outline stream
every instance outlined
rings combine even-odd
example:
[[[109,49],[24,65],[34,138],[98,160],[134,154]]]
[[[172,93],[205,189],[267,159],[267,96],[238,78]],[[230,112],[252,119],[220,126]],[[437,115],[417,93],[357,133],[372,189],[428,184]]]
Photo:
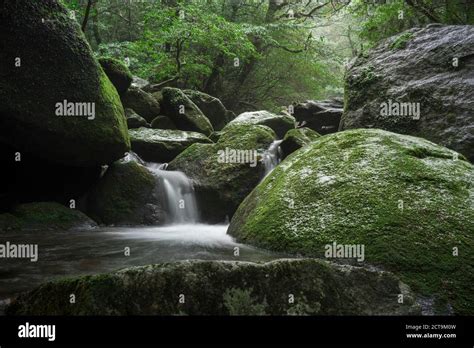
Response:
[[[226,234],[227,225],[178,224],[158,227],[104,227],[86,231],[46,232],[37,231],[19,234],[14,232],[1,234],[0,244],[8,241],[12,244],[38,244],[38,262],[32,262],[28,259],[2,259],[0,271],[0,300],[4,300],[20,292],[30,290],[47,281],[59,278],[108,272],[127,267],[192,259],[210,260],[259,261],[268,261],[285,256],[234,242],[232,237]],[[239,247],[240,256],[234,256],[234,247]],[[125,250],[130,247],[130,255],[125,257]]]

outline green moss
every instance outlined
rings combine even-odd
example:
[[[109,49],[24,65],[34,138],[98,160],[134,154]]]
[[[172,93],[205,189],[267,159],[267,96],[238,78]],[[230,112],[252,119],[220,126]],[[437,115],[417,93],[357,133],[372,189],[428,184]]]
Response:
[[[92,52],[77,23],[69,18],[66,9],[55,1],[50,2],[35,2],[7,3],[2,10],[5,28],[5,50],[0,51],[0,61],[6,60],[21,53],[22,69],[17,69],[14,65],[6,66],[6,77],[0,83],[0,99],[5,101],[0,106],[0,138],[18,149],[52,161],[77,166],[92,166],[110,163],[121,157],[129,148],[128,137],[122,107],[117,97],[117,93],[93,56]],[[56,115],[56,103],[66,101],[70,102],[95,103],[95,116],[93,120],[86,117],[60,117]],[[62,57],[61,64],[57,64],[58,57]],[[42,22],[43,19],[56,22]],[[25,62],[35,62],[35,64],[25,64]]]
[[[162,105],[166,116],[170,117],[173,122],[179,129],[200,132],[208,136],[213,132],[213,127],[211,123],[207,118],[185,93],[179,89],[175,88],[167,87],[162,89]]]
[[[335,241],[342,244],[365,244],[367,263],[383,267],[396,273],[415,290],[421,294],[447,300],[459,314],[474,313],[473,303],[466,300],[474,295],[470,285],[474,277],[474,241],[473,185],[474,171],[472,165],[463,160],[452,160],[453,152],[422,139],[376,130],[352,130],[324,136],[286,159],[241,204],[232,221],[228,232],[241,241],[276,250],[324,257],[324,246]],[[463,256],[452,256],[453,246],[463,250]],[[404,209],[398,208],[401,200]]]
[[[115,162],[108,170],[97,186],[90,194],[88,198],[88,210],[89,214],[99,221],[108,224],[143,224],[148,222],[144,211],[146,204],[156,202],[153,193],[156,183],[155,177],[144,167],[134,162]]]
[[[272,129],[280,139],[283,138],[287,131],[295,128],[295,124],[296,122],[294,117],[288,114],[276,114],[266,111],[256,111],[254,112],[246,112],[241,114],[236,118],[229,123],[224,127],[223,131],[226,131],[233,127],[237,126],[239,127],[244,126],[261,125],[266,126]]]
[[[309,144],[313,141],[322,136],[315,131],[309,128],[303,127],[305,128],[292,129],[287,132],[280,146],[282,150],[283,154],[283,158],[286,158],[290,154],[299,149]]]
[[[73,228],[81,228],[94,227],[96,224],[80,211],[68,208],[60,204],[53,202],[40,202],[36,203],[29,203],[20,205],[13,210],[11,214],[0,214],[0,230],[67,230]]]
[[[390,49],[396,50],[403,49],[405,48],[409,40],[410,41],[413,37],[413,33],[407,32],[404,33],[396,37],[390,45],[389,44]]]
[[[117,90],[119,94],[125,93],[132,83],[133,77],[130,71],[126,65],[122,62],[116,59],[109,57],[103,57],[98,59],[99,62],[105,72]]]
[[[287,259],[261,264],[243,262],[189,261],[134,267],[109,274],[67,279],[48,283],[18,298],[7,310],[7,314],[14,315],[197,315],[295,315],[326,315],[415,314],[420,312],[414,304],[411,292],[390,273],[345,266],[340,266],[313,259]],[[397,304],[398,293],[404,293],[404,304]],[[70,294],[76,294],[76,304],[68,303]],[[185,295],[184,303],[178,302],[181,295]],[[295,301],[288,301],[291,295]]]
[[[262,163],[258,161],[254,168],[248,163],[237,163],[219,162],[219,151],[223,151],[227,148],[233,150],[246,150],[255,151],[259,154],[266,150],[275,138],[275,134],[269,127],[263,126],[234,125],[222,132],[216,144],[193,144],[176,157],[168,166],[168,170],[181,170],[189,177],[194,180],[199,203],[203,218],[212,222],[223,222],[226,216],[231,217],[238,205],[259,181],[264,171]]]
[[[231,288],[226,291],[223,296],[224,305],[228,310],[230,315],[264,315],[267,313],[265,312],[267,305],[266,300],[261,303],[257,302],[257,300],[252,297],[252,289],[241,289]]]

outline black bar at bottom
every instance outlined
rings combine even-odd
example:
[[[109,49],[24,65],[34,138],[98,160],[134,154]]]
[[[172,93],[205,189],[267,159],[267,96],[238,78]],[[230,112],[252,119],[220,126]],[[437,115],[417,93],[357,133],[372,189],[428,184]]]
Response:
[[[239,344],[245,343],[260,344],[353,344],[434,345],[465,346],[474,347],[474,317],[350,317],[215,317],[203,316],[201,317],[0,317],[0,346],[4,348],[19,344],[23,345],[92,344],[128,344],[132,345],[143,344]],[[49,342],[47,338],[19,338],[19,327],[27,323],[38,325],[55,325],[55,340]]]

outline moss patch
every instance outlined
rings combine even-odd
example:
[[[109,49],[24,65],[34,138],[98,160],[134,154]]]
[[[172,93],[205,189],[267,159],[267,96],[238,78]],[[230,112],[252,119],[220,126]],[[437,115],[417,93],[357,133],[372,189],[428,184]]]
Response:
[[[377,130],[352,130],[321,137],[310,145],[291,155],[276,168],[241,204],[232,221],[228,232],[240,241],[276,250],[324,257],[325,245],[335,242],[342,244],[365,244],[365,262],[394,271],[417,292],[449,302],[458,314],[472,314],[474,310],[472,300],[474,294],[471,286],[474,276],[474,201],[474,170],[472,165],[463,160],[453,160],[453,152],[423,139]],[[461,256],[453,256],[454,246],[463,251]]]
[[[97,224],[81,212],[77,210],[68,208],[60,204],[53,202],[39,202],[37,203],[29,203],[20,205],[14,209],[11,213],[0,214],[0,231],[17,230],[39,230],[43,231],[52,230],[68,230],[74,228],[88,228],[95,227]]]

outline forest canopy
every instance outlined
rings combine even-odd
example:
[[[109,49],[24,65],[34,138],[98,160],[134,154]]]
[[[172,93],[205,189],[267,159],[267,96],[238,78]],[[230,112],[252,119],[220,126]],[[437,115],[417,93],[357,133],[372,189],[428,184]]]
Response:
[[[410,28],[431,23],[470,24],[474,23],[474,11],[468,0],[97,0],[64,0],[68,7],[73,11],[96,55],[117,58],[127,62],[133,74],[154,83],[170,82],[181,88],[197,89],[220,98],[228,108],[236,111],[264,109],[276,110],[295,101],[342,96],[344,65],[352,58],[363,53],[381,40]]]

